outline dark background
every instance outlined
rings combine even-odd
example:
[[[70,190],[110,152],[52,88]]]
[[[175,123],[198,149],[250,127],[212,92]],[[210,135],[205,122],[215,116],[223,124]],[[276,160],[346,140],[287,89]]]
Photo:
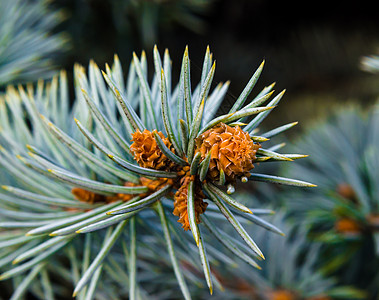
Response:
[[[233,101],[233,95],[238,96],[249,79],[262,60],[266,60],[265,68],[255,92],[275,81],[277,93],[286,87],[287,93],[280,108],[276,109],[268,121],[275,125],[294,120],[308,122],[330,111],[336,105],[353,102],[366,107],[374,102],[379,94],[378,77],[360,70],[360,61],[363,56],[376,53],[379,45],[379,17],[377,7],[373,5],[374,1],[279,1],[245,0],[229,1],[225,0],[203,1],[168,0],[164,1],[90,0],[53,0],[51,6],[64,9],[67,19],[57,30],[65,30],[71,37],[72,48],[70,53],[61,59],[61,65],[70,71],[76,61],[87,66],[89,59],[94,59],[102,69],[106,62],[112,63],[114,52],[118,54],[126,71],[134,50],[138,55],[144,48],[151,63],[152,47],[156,43],[161,53],[168,47],[173,61],[174,75],[177,79],[184,48],[188,44],[192,66],[192,74],[199,79],[203,56],[208,44],[217,62],[215,82],[231,80],[230,92],[225,105]],[[189,15],[199,19],[198,25],[192,26],[185,18]],[[202,9],[193,9],[191,2],[205,2]]]

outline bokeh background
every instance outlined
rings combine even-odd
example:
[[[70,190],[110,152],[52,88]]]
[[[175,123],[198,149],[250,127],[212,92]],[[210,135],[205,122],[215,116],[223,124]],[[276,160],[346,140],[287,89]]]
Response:
[[[9,1],[2,0],[4,8],[6,2],[16,2],[23,5],[39,3],[41,19],[44,13],[54,13],[44,29],[46,35],[56,37],[61,44],[48,50],[43,54],[56,69],[65,69],[72,75],[74,62],[87,65],[91,58],[102,68],[113,59],[113,55],[117,54],[125,65],[131,60],[133,50],[138,53],[145,49],[152,64],[152,49],[155,44],[162,50],[168,48],[174,62],[180,62],[185,46],[189,46],[192,65],[192,74],[200,76],[200,68],[205,50],[208,44],[217,61],[216,82],[231,80],[231,86],[225,104],[233,101],[233,95],[238,95],[262,60],[266,60],[265,69],[258,84],[262,87],[276,81],[276,90],[287,89],[286,104],[279,112],[274,112],[269,121],[277,125],[289,120],[299,120],[304,124],[331,110],[334,105],[353,101],[367,107],[375,101],[379,92],[376,77],[360,69],[361,57],[376,53],[379,47],[379,19],[373,1],[335,3],[331,1],[321,1],[305,3],[299,1],[225,0],[94,0]],[[29,51],[28,45],[24,45],[22,50]],[[0,59],[0,65],[6,57]],[[16,77],[12,82],[19,82]]]
[[[174,62],[180,62],[185,46],[189,45],[193,74],[199,73],[206,46],[210,46],[217,63],[216,81],[231,80],[230,95],[238,95],[245,85],[248,79],[264,58],[266,62],[265,69],[259,82],[262,87],[276,81],[276,90],[287,89],[286,104],[279,112],[274,112],[269,121],[279,124],[289,120],[297,120],[307,122],[330,110],[333,105],[354,101],[366,107],[374,102],[379,94],[377,78],[360,69],[360,57],[376,53],[379,46],[379,20],[373,1],[335,3],[331,1],[304,2],[288,1],[239,0],[235,1],[219,0],[145,0],[132,1],[124,0],[55,0],[50,2],[52,7],[62,9],[67,19],[56,30],[64,31],[70,36],[71,50],[60,57],[59,65],[71,71],[73,63],[78,62],[86,65],[91,58],[101,66],[111,61],[116,52],[124,64],[130,61],[133,50],[137,53],[145,49],[151,62],[153,44],[157,44],[160,49],[168,48]]]

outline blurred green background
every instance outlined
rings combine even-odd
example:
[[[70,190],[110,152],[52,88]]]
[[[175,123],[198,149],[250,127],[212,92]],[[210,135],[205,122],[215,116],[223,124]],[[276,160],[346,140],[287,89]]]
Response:
[[[329,1],[321,1],[305,3],[298,1],[226,0],[51,0],[13,1],[21,4],[38,4],[40,13],[35,19],[42,19],[45,10],[55,11],[55,15],[50,17],[50,25],[45,28],[46,36],[60,37],[61,48],[56,45],[45,55],[56,69],[64,68],[71,74],[75,62],[87,65],[91,58],[102,68],[117,53],[124,65],[130,61],[133,51],[140,53],[144,48],[151,64],[152,48],[156,43],[160,49],[168,48],[174,62],[180,62],[185,46],[188,45],[191,52],[192,74],[199,74],[205,49],[209,45],[217,61],[216,81],[232,80],[225,106],[233,102],[233,95],[238,95],[262,60],[266,60],[265,69],[258,84],[262,87],[276,81],[276,90],[287,89],[286,104],[281,110],[274,111],[270,121],[274,126],[295,118],[303,123],[316,118],[331,109],[336,103],[357,102],[365,107],[375,101],[379,92],[376,77],[359,69],[361,57],[376,53],[379,46],[379,21],[374,4],[370,1],[336,3]],[[22,48],[26,52],[30,47],[25,44]],[[36,74],[35,79],[39,76],[46,77],[42,74]],[[4,6],[9,1],[2,0]]]
[[[231,80],[230,94],[238,95],[253,72],[262,60],[266,60],[265,69],[259,82],[262,87],[276,81],[276,90],[287,89],[286,104],[267,121],[276,125],[295,119],[303,122],[316,118],[336,104],[354,101],[366,106],[373,103],[379,94],[379,88],[376,77],[360,70],[360,60],[362,56],[375,53],[379,45],[379,18],[371,1],[335,3],[330,1],[319,1],[315,2],[246,0],[229,1],[223,0],[134,0],[52,0],[50,6],[64,10],[67,19],[55,30],[64,31],[71,37],[71,50],[60,58],[59,65],[71,71],[73,63],[79,62],[85,65],[93,58],[102,68],[106,62],[111,62],[115,52],[124,64],[129,62],[133,51],[139,52],[144,48],[150,60],[153,45],[157,44],[160,49],[169,48],[173,62],[180,62],[185,45],[189,45],[193,65],[191,73],[196,74],[196,65],[200,66],[207,45],[209,45],[217,61],[216,81]]]

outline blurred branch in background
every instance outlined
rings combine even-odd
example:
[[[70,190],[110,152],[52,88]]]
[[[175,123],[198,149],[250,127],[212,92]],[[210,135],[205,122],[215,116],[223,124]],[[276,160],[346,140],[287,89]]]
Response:
[[[53,0],[53,5],[64,10],[69,16],[69,20],[63,25],[73,39],[74,46],[71,54],[66,63],[70,68],[75,62],[88,63],[89,59],[95,59],[100,65],[111,60],[116,52],[121,59],[126,61],[130,60],[132,51],[139,52],[144,49],[150,49],[161,40],[162,36],[170,36],[174,41],[179,29],[179,35],[188,36],[188,32],[198,35],[204,33],[207,25],[207,16],[215,0],[94,0]]]
[[[361,59],[361,66],[362,70],[363,70],[374,73],[379,73],[379,56],[377,55],[372,55],[370,56],[366,56]]]
[[[53,59],[60,53],[66,50],[68,45],[68,41],[67,36],[61,33],[56,34],[52,34],[52,30],[64,20],[64,14],[59,10],[53,11],[48,8],[48,1],[44,0],[28,1],[17,0],[7,1],[0,1],[0,88],[10,83],[17,83],[29,81],[34,81],[39,78],[46,78],[51,76],[55,71],[55,66]]]
[[[288,176],[300,174],[307,180],[311,179],[319,185],[317,189],[304,191],[300,194],[295,191],[287,195],[288,211],[294,221],[298,224],[302,224],[309,230],[308,237],[312,240],[317,240],[323,244],[320,263],[325,273],[338,277],[343,284],[352,284],[369,292],[373,299],[377,299],[379,292],[378,288],[379,284],[378,268],[379,264],[379,186],[378,171],[379,161],[378,157],[379,147],[379,106],[373,107],[368,111],[364,112],[358,105],[352,105],[334,111],[328,119],[316,122],[298,140],[293,146],[296,150],[309,152],[310,157],[304,161],[300,161],[296,166],[288,166],[283,175]]]
[[[130,27],[135,27],[139,33],[134,37],[140,37],[143,48],[148,49],[158,42],[160,34],[169,31],[172,26],[181,26],[200,35],[204,32],[206,26],[205,21],[201,16],[205,16],[214,0],[210,1],[204,0],[130,0],[110,0],[114,17],[115,26],[118,32],[122,33]]]

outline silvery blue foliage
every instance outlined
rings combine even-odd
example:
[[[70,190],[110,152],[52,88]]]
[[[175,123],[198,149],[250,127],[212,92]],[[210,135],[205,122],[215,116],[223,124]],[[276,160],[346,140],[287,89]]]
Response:
[[[49,78],[54,72],[54,68],[53,57],[63,50],[67,47],[67,38],[62,34],[52,34],[52,30],[62,21],[64,15],[59,11],[52,11],[48,6],[49,1],[43,0],[31,1],[14,0],[10,1],[0,1],[0,87],[10,83],[16,83],[30,81],[34,81],[38,78]]]

